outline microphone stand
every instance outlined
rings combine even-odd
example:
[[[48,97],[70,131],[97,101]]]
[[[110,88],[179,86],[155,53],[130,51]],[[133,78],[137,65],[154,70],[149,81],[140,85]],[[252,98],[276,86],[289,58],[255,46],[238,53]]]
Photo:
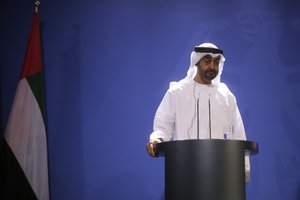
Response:
[[[197,138],[199,141],[199,97],[197,100]]]
[[[209,95],[208,103],[209,107],[209,129],[210,139],[212,139],[211,130],[212,126],[211,128],[211,111],[210,98],[210,93]]]

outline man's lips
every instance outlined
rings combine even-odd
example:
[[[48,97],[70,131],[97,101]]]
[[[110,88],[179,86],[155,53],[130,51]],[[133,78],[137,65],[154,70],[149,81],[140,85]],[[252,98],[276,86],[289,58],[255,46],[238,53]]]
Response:
[[[217,76],[216,75],[216,71],[210,71],[206,73],[209,77]]]

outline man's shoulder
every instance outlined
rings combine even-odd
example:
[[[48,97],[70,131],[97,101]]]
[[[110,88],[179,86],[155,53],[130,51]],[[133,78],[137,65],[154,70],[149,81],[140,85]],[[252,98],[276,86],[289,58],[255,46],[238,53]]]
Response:
[[[189,80],[184,80],[183,78],[183,80],[176,82],[170,82],[169,91],[169,92],[173,93],[184,92],[188,90],[193,87],[193,81]]]
[[[225,83],[219,83],[217,86],[217,91],[223,95],[224,96],[228,96],[234,98],[235,98],[234,94],[232,93]]]

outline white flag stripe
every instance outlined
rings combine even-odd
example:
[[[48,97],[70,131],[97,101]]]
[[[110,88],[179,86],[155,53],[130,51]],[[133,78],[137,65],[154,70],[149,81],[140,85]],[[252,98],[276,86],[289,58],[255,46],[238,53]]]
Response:
[[[33,93],[25,77],[24,79],[20,80],[17,89],[9,119],[5,135],[6,141],[12,150],[29,182],[35,194],[39,200],[48,200],[49,198],[47,151],[46,135],[45,126],[41,112],[41,111]]]

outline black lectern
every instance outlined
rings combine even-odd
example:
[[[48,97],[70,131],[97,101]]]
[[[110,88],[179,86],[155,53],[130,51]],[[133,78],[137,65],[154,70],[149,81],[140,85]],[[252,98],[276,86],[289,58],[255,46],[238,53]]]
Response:
[[[249,153],[249,155],[258,153],[258,143],[247,141],[213,139],[211,140],[193,140],[173,141],[157,144],[156,150],[160,156],[165,156],[165,199],[168,200],[245,200],[245,170],[244,157],[245,153]]]

